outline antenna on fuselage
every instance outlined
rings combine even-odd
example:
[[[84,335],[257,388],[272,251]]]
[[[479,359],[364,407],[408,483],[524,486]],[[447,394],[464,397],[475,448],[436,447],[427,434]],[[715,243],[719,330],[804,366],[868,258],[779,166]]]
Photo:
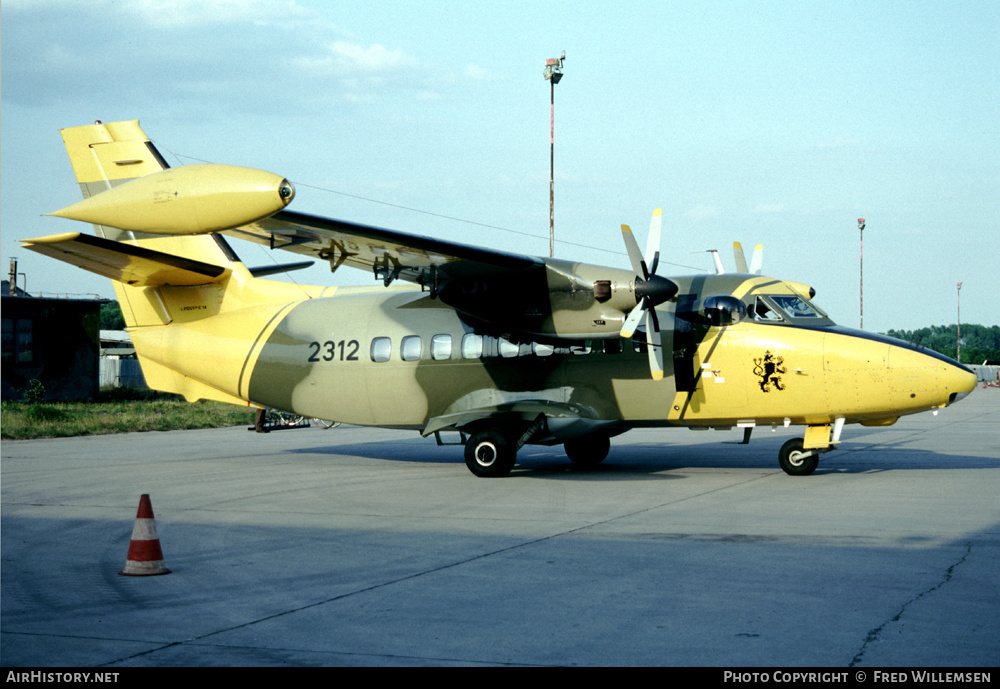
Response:
[[[721,275],[725,273],[725,272],[718,250],[713,249],[706,252],[713,254],[712,255],[715,266],[716,274]]]

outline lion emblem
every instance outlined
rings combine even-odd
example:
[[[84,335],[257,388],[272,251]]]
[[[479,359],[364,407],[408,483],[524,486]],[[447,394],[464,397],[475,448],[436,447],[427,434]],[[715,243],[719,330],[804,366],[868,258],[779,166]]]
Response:
[[[766,351],[763,358],[754,358],[755,365],[753,370],[754,374],[760,377],[759,385],[761,390],[766,393],[771,391],[771,386],[780,391],[786,389],[781,381],[781,374],[786,374],[783,357],[771,355],[770,351]]]

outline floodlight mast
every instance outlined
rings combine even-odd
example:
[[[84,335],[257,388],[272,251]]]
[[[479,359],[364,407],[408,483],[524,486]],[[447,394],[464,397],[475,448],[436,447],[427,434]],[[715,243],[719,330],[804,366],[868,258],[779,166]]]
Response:
[[[863,231],[865,228],[865,219],[859,217],[858,222],[860,241],[860,319],[860,329],[863,329]]]
[[[550,82],[550,257],[554,257],[554,86],[562,79],[562,66],[565,59],[565,51],[562,51],[561,57],[557,59],[547,59],[543,77]]]
[[[961,364],[961,328],[960,305],[960,291],[962,286],[962,282],[957,282],[957,330],[956,353],[956,360]]]

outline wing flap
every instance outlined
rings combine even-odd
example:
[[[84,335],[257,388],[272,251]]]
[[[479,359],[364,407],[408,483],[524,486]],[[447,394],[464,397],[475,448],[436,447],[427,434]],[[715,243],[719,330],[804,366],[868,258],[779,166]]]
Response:
[[[171,285],[188,286],[210,283],[219,280],[228,272],[227,268],[157,251],[81,233],[66,233],[29,240],[22,240],[23,247],[101,275],[130,285],[145,286]]]

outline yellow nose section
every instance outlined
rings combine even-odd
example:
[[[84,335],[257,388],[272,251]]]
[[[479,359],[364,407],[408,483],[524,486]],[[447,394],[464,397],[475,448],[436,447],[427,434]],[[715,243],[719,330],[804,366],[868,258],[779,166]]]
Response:
[[[900,346],[889,346],[889,368],[892,373],[894,392],[906,401],[907,406],[926,407],[941,407],[946,406],[965,396],[975,388],[976,376],[972,371],[945,357]]]
[[[946,366],[946,369],[941,377],[941,384],[943,387],[943,392],[949,396],[949,404],[953,403],[967,396],[976,387],[977,381],[975,373],[961,365]]]

